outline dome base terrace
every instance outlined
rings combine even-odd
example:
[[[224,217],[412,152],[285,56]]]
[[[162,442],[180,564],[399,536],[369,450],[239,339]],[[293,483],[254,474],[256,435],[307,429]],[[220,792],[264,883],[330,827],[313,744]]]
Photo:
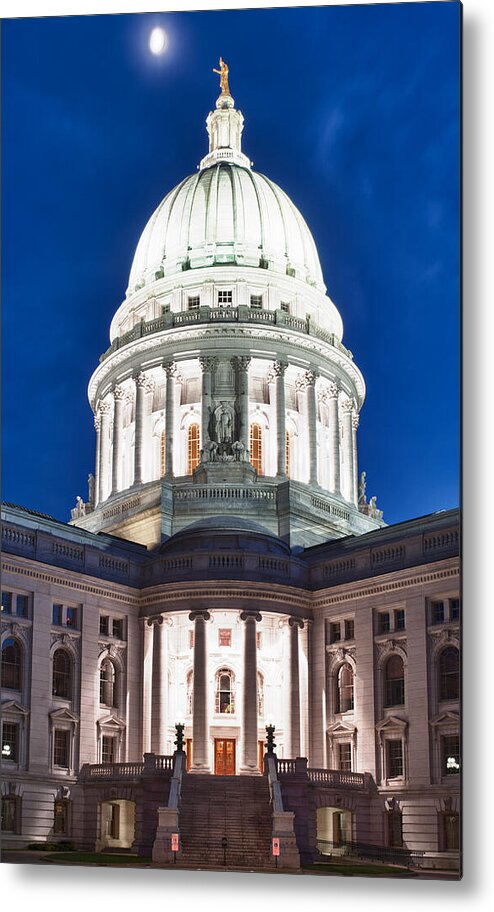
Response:
[[[270,534],[279,538],[291,547],[307,547],[350,535],[358,535],[375,530],[385,525],[382,519],[366,515],[355,506],[315,485],[313,486],[291,480],[263,477],[257,478],[250,465],[238,466],[238,480],[234,480],[231,473],[221,466],[198,466],[193,477],[177,478],[171,482],[159,481],[135,486],[110,498],[85,515],[72,520],[72,524],[92,532],[105,532],[153,548],[192,524],[205,519],[228,515],[241,517],[259,524]]]

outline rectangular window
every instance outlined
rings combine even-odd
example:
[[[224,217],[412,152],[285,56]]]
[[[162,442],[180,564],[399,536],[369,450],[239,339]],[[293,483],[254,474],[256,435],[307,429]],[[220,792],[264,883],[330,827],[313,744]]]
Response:
[[[200,305],[200,296],[196,295],[192,296],[188,296],[188,310],[191,310],[198,309]]]
[[[338,748],[339,758],[339,769],[343,771],[351,771],[352,767],[351,748],[351,742],[344,742],[339,744]]]
[[[219,629],[219,646],[231,647],[231,629]]]
[[[113,637],[122,640],[124,637],[123,631],[124,625],[123,619],[118,619],[114,618],[112,621],[112,633]]]
[[[354,639],[354,619],[345,620],[345,640]]]
[[[19,756],[19,727],[17,723],[4,722],[2,728],[2,751],[1,753],[2,761],[18,762]]]
[[[391,739],[386,742],[387,752],[387,778],[395,778],[403,776],[403,745],[401,739]]]
[[[162,305],[162,315],[164,315],[170,313],[170,305],[169,303],[167,304]]]
[[[438,624],[443,623],[445,618],[444,611],[444,602],[441,600],[431,601],[431,624]]]
[[[251,308],[256,309],[262,309],[262,304],[263,300],[262,295],[251,295],[250,298],[250,304]]]
[[[220,306],[231,305],[233,298],[233,293],[230,289],[229,291],[218,291],[218,305]]]
[[[192,629],[193,630],[189,630],[189,649],[193,649],[194,647],[194,630]]]
[[[16,614],[21,617],[28,617],[29,596],[22,594],[17,594],[16,599]]]
[[[53,831],[54,835],[68,835],[69,831],[69,799],[61,799],[59,800],[55,800],[54,805],[54,820]]]
[[[2,591],[1,596],[1,609],[2,613],[7,614],[12,614],[12,592]]]
[[[63,622],[63,605],[58,603],[53,605],[52,618],[52,623],[58,626],[62,626]]]
[[[340,642],[341,638],[341,627],[339,622],[335,622],[330,624],[330,643]]]
[[[99,629],[100,635],[107,636],[109,635],[109,617],[106,615],[101,615],[100,618]]]
[[[280,309],[285,313],[289,314],[290,312],[290,304],[287,302],[283,302],[283,300],[280,304]]]
[[[111,736],[102,736],[102,748],[101,755],[102,763],[114,763],[116,758],[116,739]]]
[[[405,630],[405,613],[404,609],[399,609],[394,611],[394,622],[395,630]]]
[[[440,815],[439,840],[439,851],[459,851],[459,815],[456,813],[445,812]]]
[[[77,608],[73,607],[67,607],[66,612],[66,626],[72,628],[77,629],[78,623]]]
[[[70,764],[70,731],[62,729],[55,729],[54,734],[54,739],[53,760],[54,766],[62,767],[68,769]]]
[[[390,631],[390,617],[389,612],[380,612],[378,615],[378,634],[386,633]]]
[[[454,775],[460,773],[460,743],[458,734],[442,737],[442,775]]]
[[[450,600],[450,621],[458,620],[460,615],[460,600],[456,598]]]

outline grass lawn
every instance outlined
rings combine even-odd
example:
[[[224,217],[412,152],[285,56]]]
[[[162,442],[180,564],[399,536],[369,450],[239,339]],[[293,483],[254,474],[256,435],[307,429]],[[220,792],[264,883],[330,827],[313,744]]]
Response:
[[[104,865],[110,866],[119,865],[147,865],[151,864],[151,857],[147,856],[139,856],[122,853],[95,853],[71,851],[72,852],[60,852],[50,853],[49,860],[53,862],[65,862],[72,863]]]
[[[309,865],[304,865],[303,869],[309,872],[330,874],[328,875],[349,876],[384,877],[394,876],[399,877],[407,876],[412,877],[417,876],[407,868],[403,867],[380,864],[364,863],[317,863]]]

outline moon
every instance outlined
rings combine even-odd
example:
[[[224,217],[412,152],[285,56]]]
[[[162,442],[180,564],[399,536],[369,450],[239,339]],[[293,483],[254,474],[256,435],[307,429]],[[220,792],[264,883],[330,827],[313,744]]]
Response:
[[[150,34],[149,43],[150,51],[155,55],[160,55],[166,50],[167,44],[167,36],[163,28],[159,27],[155,27]]]

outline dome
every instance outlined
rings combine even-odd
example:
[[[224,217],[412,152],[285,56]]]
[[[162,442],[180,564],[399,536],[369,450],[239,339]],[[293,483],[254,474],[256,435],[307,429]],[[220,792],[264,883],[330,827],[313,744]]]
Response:
[[[234,515],[219,515],[203,518],[186,526],[161,545],[159,553],[166,554],[179,552],[201,550],[213,551],[219,548],[252,550],[270,554],[286,555],[291,553],[288,545],[276,536],[272,535],[266,528],[257,522]]]
[[[263,266],[278,273],[293,275],[324,291],[323,277],[314,240],[301,214],[283,190],[266,176],[231,162],[220,161],[185,179],[165,197],[148,222],[138,244],[129,278],[129,293],[154,280],[158,274],[166,277],[190,268],[232,263],[256,267]]]

